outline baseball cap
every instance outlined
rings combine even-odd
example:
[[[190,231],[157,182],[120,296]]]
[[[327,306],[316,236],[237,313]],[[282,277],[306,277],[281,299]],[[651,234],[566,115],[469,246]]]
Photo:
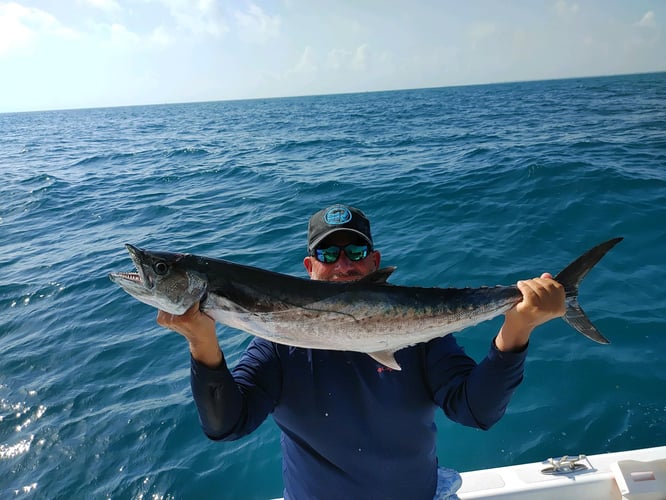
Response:
[[[323,239],[332,234],[339,231],[347,231],[355,233],[362,237],[372,248],[373,244],[370,227],[370,222],[362,211],[356,208],[345,205],[337,204],[321,210],[312,215],[309,221],[308,228],[308,254],[312,254],[317,246]]]

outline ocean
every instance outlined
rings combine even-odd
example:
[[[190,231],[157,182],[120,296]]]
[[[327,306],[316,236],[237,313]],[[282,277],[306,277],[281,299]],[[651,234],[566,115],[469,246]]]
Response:
[[[593,269],[581,286],[580,303],[611,344],[598,346],[557,319],[538,329],[531,339],[525,377],[503,419],[488,432],[465,428],[437,415],[439,463],[462,471],[536,461],[566,454],[593,454],[666,445],[666,73],[321,96],[4,114],[0,121],[0,498],[191,498],[266,499],[282,495],[279,431],[270,418],[252,436],[229,444],[207,441],[200,429],[189,386],[189,352],[184,338],[155,324],[156,311],[130,297],[106,278],[111,271],[133,270],[124,243],[152,249],[196,253],[304,277],[307,218],[318,209],[338,202],[356,205],[368,214],[383,264],[398,266],[390,281],[402,285],[456,287],[504,284],[559,270],[588,248],[618,235],[626,238]],[[470,354],[480,361],[502,321],[498,318],[455,335]],[[219,342],[232,366],[251,338],[246,333],[218,326]]]

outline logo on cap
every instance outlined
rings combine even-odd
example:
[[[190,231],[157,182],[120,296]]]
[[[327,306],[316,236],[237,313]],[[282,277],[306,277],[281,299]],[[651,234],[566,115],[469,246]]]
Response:
[[[330,225],[339,225],[344,224],[352,220],[352,215],[350,211],[345,207],[341,206],[334,206],[329,209],[324,215],[324,222]]]

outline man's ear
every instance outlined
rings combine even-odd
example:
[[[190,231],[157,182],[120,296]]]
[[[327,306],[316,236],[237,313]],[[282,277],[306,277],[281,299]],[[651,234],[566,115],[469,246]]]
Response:
[[[312,276],[313,263],[312,261],[313,257],[311,256],[306,256],[303,261],[304,266],[309,275]]]
[[[381,260],[381,256],[380,252],[375,250],[375,251],[372,252],[371,256],[373,260],[373,262],[375,266],[375,270],[379,269],[380,262]]]

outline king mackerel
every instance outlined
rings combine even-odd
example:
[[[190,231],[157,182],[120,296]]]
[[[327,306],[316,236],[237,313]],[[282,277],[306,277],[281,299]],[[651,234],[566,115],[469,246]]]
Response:
[[[355,282],[333,282],[310,280],[216,259],[196,255],[143,250],[128,244],[127,248],[138,272],[129,273],[110,273],[109,278],[138,300],[174,315],[181,315],[199,300],[202,311],[219,322],[276,343],[307,348],[363,352],[389,368],[400,370],[393,354],[402,348],[456,332],[503,314],[521,300],[522,294],[515,285],[474,288],[438,288],[406,287],[389,284],[387,280],[395,267],[382,268]],[[581,281],[600,259],[623,238],[614,238],[598,245],[581,255],[554,278],[565,287],[566,311],[563,319],[580,333],[599,343],[610,343],[592,324],[578,303],[578,288]]]

